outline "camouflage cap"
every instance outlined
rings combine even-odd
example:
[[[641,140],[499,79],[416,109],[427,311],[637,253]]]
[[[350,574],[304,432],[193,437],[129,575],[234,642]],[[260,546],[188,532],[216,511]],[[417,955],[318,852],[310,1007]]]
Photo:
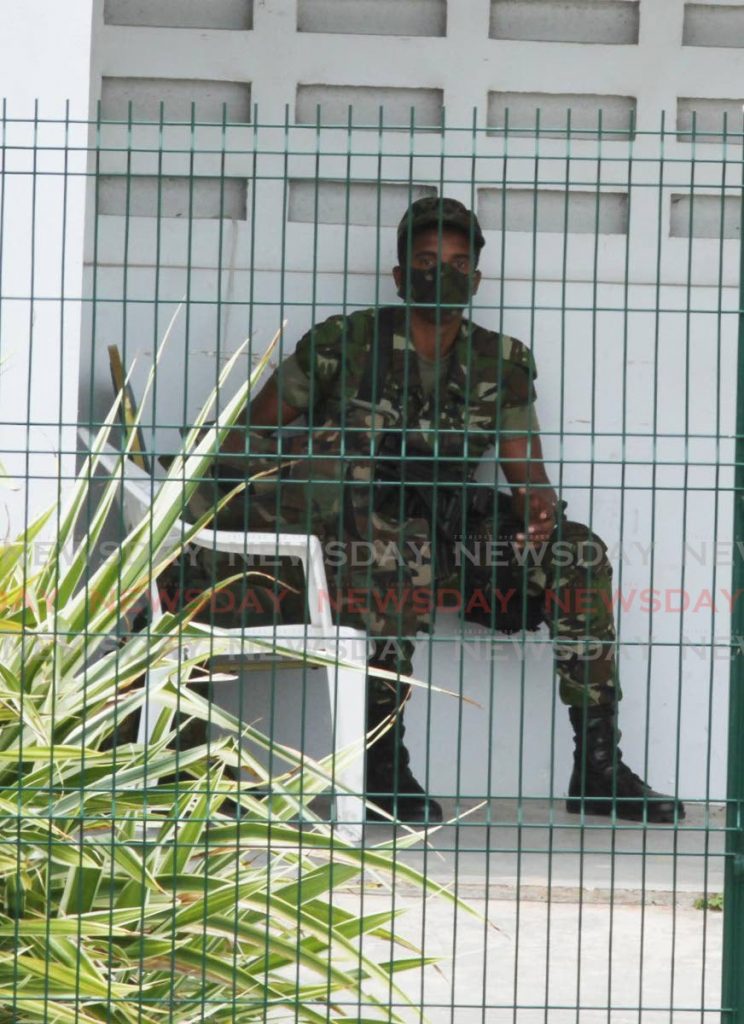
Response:
[[[397,233],[399,260],[403,261],[409,236],[411,240],[417,232],[426,228],[456,228],[472,238],[477,254],[486,243],[476,215],[462,203],[455,199],[446,197],[431,196],[415,200],[405,213],[398,226]]]

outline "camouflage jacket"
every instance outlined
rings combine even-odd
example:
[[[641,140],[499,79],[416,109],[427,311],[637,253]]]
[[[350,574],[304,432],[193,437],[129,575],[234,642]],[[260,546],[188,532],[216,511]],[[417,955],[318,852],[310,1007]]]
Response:
[[[307,412],[311,428],[336,427],[345,430],[374,425],[386,433],[404,434],[409,453],[477,461],[502,432],[523,433],[539,430],[534,410],[536,368],[531,353],[519,340],[484,329],[464,319],[453,349],[443,358],[448,363],[438,385],[428,397],[422,389],[415,350],[406,337],[406,309],[402,306],[391,310],[394,325],[392,358],[372,405],[358,402],[359,388],[375,347],[379,330],[375,309],[360,310],[348,316],[334,316],[314,327],[299,341],[295,353],[283,362],[273,376],[283,401]]]
[[[406,335],[406,308],[400,305],[386,312],[392,323],[392,347],[383,373],[378,373],[381,327],[375,308],[333,317],[315,326],[299,340],[295,352],[281,363],[272,376],[282,401],[307,414],[308,434],[276,443],[249,431],[245,456],[220,457],[218,476],[224,482],[249,477],[252,481],[246,494],[249,508],[228,510],[218,518],[221,528],[277,529],[311,533],[321,537],[343,533],[369,538],[380,533],[382,519],[389,522],[423,514],[419,498],[428,496],[429,513],[449,495],[454,497],[472,477],[481,457],[503,432],[523,434],[540,430],[534,410],[536,368],[530,351],[517,340],[465,321],[432,390],[427,393],[420,378],[418,355]],[[205,491],[201,511],[215,498]],[[371,394],[365,399],[361,395],[372,376]],[[416,497],[417,511],[412,513],[411,496]]]
[[[274,380],[282,401],[307,413],[310,438],[316,458],[312,479],[344,476],[360,534],[369,535],[369,514],[384,505],[390,515],[399,499],[401,482],[417,485],[420,494],[422,481],[466,482],[473,474],[480,459],[505,431],[514,435],[540,431],[534,409],[536,368],[530,351],[518,340],[485,329],[465,320],[433,388],[427,393],[421,382],[418,354],[407,337],[405,306],[384,310],[392,325],[392,349],[382,373],[378,372],[381,331],[380,314],[376,309],[361,310],[346,316],[334,316],[315,326],[300,339],[295,351],[275,372]],[[323,455],[335,455],[333,472],[322,469]],[[368,397],[360,397],[369,376],[373,381]],[[347,459],[346,472],[338,464],[339,452]],[[340,513],[334,501],[327,512]],[[388,491],[379,485],[388,479]],[[406,516],[402,504],[399,515]]]

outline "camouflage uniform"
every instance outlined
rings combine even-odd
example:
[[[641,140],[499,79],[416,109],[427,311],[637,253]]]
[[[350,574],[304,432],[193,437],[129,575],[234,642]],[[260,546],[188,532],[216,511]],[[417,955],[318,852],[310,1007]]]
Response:
[[[333,317],[312,328],[274,374],[280,400],[307,412],[308,435],[288,442],[273,463],[275,472],[253,481],[243,500],[221,514],[222,528],[294,531],[319,535],[324,548],[331,603],[339,623],[364,628],[377,644],[371,663],[410,676],[415,633],[430,630],[437,603],[459,603],[468,618],[500,627],[508,604],[511,626],[519,628],[523,594],[539,605],[552,634],[561,699],[568,705],[608,704],[620,697],[615,668],[610,565],[604,544],[583,525],[565,520],[561,511],[555,533],[537,558],[520,559],[512,540],[520,526],[493,497],[494,486],[474,483],[473,475],[482,456],[506,430],[513,435],[540,431],[534,409],[536,369],[530,351],[520,342],[463,320],[456,343],[438,368],[425,365],[407,339],[405,306],[386,314],[393,318],[392,359],[370,402],[359,399],[360,387],[379,336],[379,311],[370,309]],[[247,576],[215,604],[211,621],[226,627],[302,617],[301,574],[286,561],[269,571],[279,582],[270,587],[259,577]],[[267,468],[278,447],[248,432],[245,457],[220,458],[218,488]],[[186,573],[192,587],[208,584],[237,569],[207,555]],[[504,540],[502,565],[471,567],[474,544],[483,553]],[[373,676],[370,683],[370,703],[386,706],[398,699],[388,685]],[[214,502],[215,492],[202,488],[202,507]]]

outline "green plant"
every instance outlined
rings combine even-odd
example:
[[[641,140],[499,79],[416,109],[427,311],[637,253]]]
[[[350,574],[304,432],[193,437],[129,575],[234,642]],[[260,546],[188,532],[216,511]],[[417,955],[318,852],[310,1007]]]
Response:
[[[694,908],[699,910],[722,911],[724,907],[724,898],[722,893],[713,893],[708,896],[697,898],[694,902]]]
[[[93,505],[89,481],[116,414],[112,409],[73,485],[65,511],[57,515],[52,544],[37,567],[33,557],[38,537],[53,524],[54,508],[35,520],[21,537],[0,551],[0,1022],[62,1022],[255,1021],[402,1020],[388,1008],[388,992],[403,1006],[408,1000],[395,983],[396,972],[429,963],[405,942],[403,955],[382,964],[364,953],[365,936],[377,937],[399,949],[390,913],[356,915],[334,904],[334,890],[367,872],[403,879],[427,892],[448,895],[382,846],[360,850],[339,838],[313,814],[308,801],[328,787],[334,768],[331,758],[315,763],[288,748],[278,748],[289,770],[271,781],[271,798],[238,792],[225,771],[239,762],[235,739],[175,754],[169,713],[160,715],[152,742],[104,748],[121,720],[142,706],[145,692],[134,684],[148,667],[169,670],[161,700],[172,710],[212,719],[249,744],[268,746],[268,740],[182,685],[193,665],[179,661],[181,639],[207,629],[193,621],[199,600],[142,633],[121,632],[121,622],[208,516],[174,544],[168,534],[227,430],[235,421],[268,355],[213,425],[205,429],[210,400],[154,495],[150,513],[93,573],[87,565],[116,499],[119,482],[114,473]],[[268,782],[259,760],[243,747],[239,761],[250,768],[260,791]],[[236,822],[219,811],[226,795],[240,800],[244,816]],[[156,780],[181,771],[175,786],[157,786]],[[395,841],[398,849],[418,839],[413,836]],[[239,354],[222,372],[221,386]]]

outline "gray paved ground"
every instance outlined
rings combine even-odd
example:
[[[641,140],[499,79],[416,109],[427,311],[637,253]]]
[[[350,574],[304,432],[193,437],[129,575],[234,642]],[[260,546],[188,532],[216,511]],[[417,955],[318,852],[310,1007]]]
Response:
[[[422,986],[421,974],[399,975],[401,987],[421,1004],[426,1018],[435,1023],[476,1024],[577,1022],[581,1024],[714,1021],[720,1018],[721,915],[669,906],[554,903],[526,900],[468,900],[474,908],[488,917],[488,926],[437,901],[428,901],[424,914],[421,902],[410,896],[398,897],[395,905],[408,910],[399,920],[399,929],[430,956],[441,956],[441,970],[428,969]],[[369,914],[384,907],[389,898],[383,893],[366,894],[365,909]],[[408,1020],[421,1020],[419,1012],[409,1011]]]
[[[645,828],[628,824],[613,831],[602,818],[580,820],[543,801],[499,801],[473,815],[470,824],[444,828],[434,835],[428,850],[404,855],[441,881],[458,882],[458,891],[488,923],[438,900],[423,901],[407,887],[396,885],[395,905],[408,911],[400,918],[400,929],[429,955],[442,956],[442,970],[400,977],[402,987],[422,1003],[425,1016],[435,1024],[485,1024],[550,1022],[588,1024],[719,1021],[722,914],[695,909],[694,901],[702,893],[721,891],[723,874],[723,817],[720,808],[690,807],[687,820],[677,828]],[[366,913],[381,909],[394,897],[375,885],[364,891]],[[388,826],[367,827],[367,844],[393,835]],[[409,1019],[424,1019],[414,1010]]]
[[[446,826],[434,833],[425,852],[420,848],[408,856],[438,878],[457,878],[476,896],[486,884],[492,894],[513,891],[517,885],[535,896],[551,887],[562,892],[561,899],[581,890],[590,898],[614,892],[616,901],[642,902],[645,892],[647,902],[669,902],[674,898],[689,905],[696,896],[721,890],[723,883],[724,813],[720,805],[689,805],[686,819],[676,827],[642,825],[619,821],[614,828],[608,818],[568,815],[561,802],[497,800],[462,817],[457,826]],[[366,826],[365,843],[380,841],[394,835],[389,825]],[[444,801],[445,817],[453,817],[458,810],[454,800]]]

